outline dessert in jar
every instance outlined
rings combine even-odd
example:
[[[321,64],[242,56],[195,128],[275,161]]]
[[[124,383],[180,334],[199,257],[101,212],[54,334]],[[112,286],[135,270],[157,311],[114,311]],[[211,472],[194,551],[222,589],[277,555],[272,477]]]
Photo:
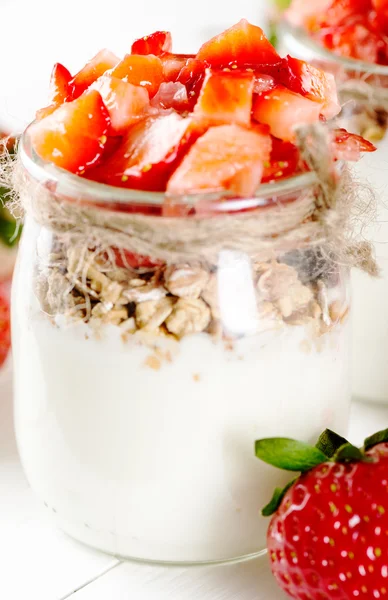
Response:
[[[387,131],[388,105],[388,3],[384,0],[367,0],[344,3],[330,0],[323,0],[313,5],[294,0],[282,25],[282,46],[285,50],[312,61],[321,67],[335,74],[343,106],[339,125],[364,136],[377,145],[377,152],[362,159],[354,168],[356,177],[365,182],[374,190],[378,201],[377,212],[363,228],[362,235],[375,245],[381,277],[368,283],[362,274],[355,271],[352,276],[353,300],[353,359],[352,376],[354,397],[365,401],[388,402],[387,354],[388,350],[388,311],[387,307],[388,277],[388,179],[387,171],[388,139]]]
[[[254,440],[279,433],[313,442],[324,426],[346,432],[349,408],[347,255],[355,264],[361,247],[347,243],[348,223],[344,213],[343,174],[334,161],[374,147],[357,135],[340,144],[338,134],[326,130],[321,120],[339,110],[332,77],[316,69],[311,74],[312,93],[304,94],[298,78],[277,79],[279,56],[259,28],[242,21],[202,46],[196,56],[173,55],[169,33],[160,31],[135,42],[130,53],[120,60],[103,50],[74,77],[60,64],[53,69],[50,105],[37,113],[37,120],[24,132],[13,178],[26,218],[14,289],[13,331],[16,370],[15,409],[16,432],[22,461],[31,485],[64,531],[85,543],[117,555],[151,561],[192,563],[231,560],[257,554],[265,548],[265,523],[258,511],[280,478],[254,457]],[[295,132],[295,116],[307,122]],[[373,261],[363,257],[364,266],[373,271]]]

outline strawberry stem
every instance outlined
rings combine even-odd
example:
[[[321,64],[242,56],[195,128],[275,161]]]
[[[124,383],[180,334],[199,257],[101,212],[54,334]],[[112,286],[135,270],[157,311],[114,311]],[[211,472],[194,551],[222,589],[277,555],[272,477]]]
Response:
[[[350,443],[346,439],[329,429],[326,429],[320,436],[316,445],[317,448],[322,452],[329,458],[332,458],[343,445]]]
[[[334,455],[332,459],[335,462],[341,463],[358,462],[372,462],[372,460],[368,457],[358,448],[347,442],[340,447]]]
[[[387,429],[380,431],[365,439],[364,444],[364,450],[367,451],[372,448],[376,445],[382,443],[388,442],[388,429]]]

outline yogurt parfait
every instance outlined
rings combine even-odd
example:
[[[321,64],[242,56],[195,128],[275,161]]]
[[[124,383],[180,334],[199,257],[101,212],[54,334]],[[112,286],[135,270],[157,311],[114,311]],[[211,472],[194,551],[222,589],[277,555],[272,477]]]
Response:
[[[377,152],[370,156],[366,156],[353,168],[358,179],[367,183],[375,192],[378,202],[377,212],[367,223],[363,223],[362,236],[375,244],[381,276],[372,283],[366,281],[362,274],[355,272],[352,277],[353,295],[353,365],[352,372],[354,397],[365,401],[388,402],[388,380],[386,359],[388,348],[388,313],[386,300],[388,291],[388,186],[387,164],[388,144],[388,3],[384,0],[352,0],[346,3],[332,0],[323,0],[310,6],[299,0],[293,0],[282,25],[282,45],[285,50],[313,61],[317,65],[335,74],[343,107],[339,125],[364,136],[377,145]]]
[[[26,215],[13,297],[13,334],[16,371],[15,418],[20,455],[31,485],[64,531],[82,542],[122,557],[170,563],[196,563],[235,560],[258,554],[265,548],[266,522],[258,514],[275,485],[283,485],[282,477],[254,457],[254,441],[275,434],[314,441],[325,426],[346,433],[349,403],[348,264],[361,264],[371,272],[374,266],[366,245],[350,240],[344,168],[337,162],[375,149],[359,136],[328,130],[322,123],[339,111],[333,77],[296,59],[282,60],[260,29],[244,20],[204,44],[195,56],[173,54],[170,34],[160,31],[136,41],[122,60],[104,49],[74,76],[58,63],[53,70],[50,101],[24,133],[13,175],[14,186]]]

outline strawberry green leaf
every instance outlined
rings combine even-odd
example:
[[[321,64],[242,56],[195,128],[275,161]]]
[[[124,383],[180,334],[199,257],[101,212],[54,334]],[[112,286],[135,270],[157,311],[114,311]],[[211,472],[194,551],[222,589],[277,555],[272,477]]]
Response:
[[[282,502],[285,495],[295,482],[298,478],[295,478],[288,483],[284,488],[276,488],[274,492],[273,496],[271,500],[262,510],[262,516],[267,517],[272,516],[278,509]]]
[[[344,445],[339,448],[333,457],[334,462],[344,463],[353,462],[370,462],[369,458],[364,455],[362,451],[358,448],[349,443],[345,443]]]
[[[273,466],[283,469],[296,472],[300,471],[305,472],[328,460],[325,454],[317,448],[306,443],[286,438],[269,438],[256,441],[255,446],[256,457]]]
[[[380,431],[369,437],[365,439],[364,443],[364,447],[365,451],[369,450],[375,446],[376,445],[381,443],[388,442],[388,429],[387,429]]]
[[[20,237],[21,229],[20,225],[14,222],[4,218],[3,219],[0,214],[0,242],[1,242],[10,247],[16,245]]]
[[[332,458],[341,447],[349,443],[346,439],[327,428],[320,436],[316,445],[316,447],[322,452],[329,458]]]

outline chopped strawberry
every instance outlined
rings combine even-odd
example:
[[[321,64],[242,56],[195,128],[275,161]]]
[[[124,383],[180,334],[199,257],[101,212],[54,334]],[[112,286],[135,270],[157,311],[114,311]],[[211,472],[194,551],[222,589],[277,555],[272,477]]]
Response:
[[[38,121],[50,115],[57,110],[58,106],[54,104],[50,105],[36,111],[36,113],[35,117]]]
[[[109,159],[99,168],[93,170],[92,177],[102,182],[123,187],[160,191],[164,189],[181,153],[187,146],[188,141],[187,137],[191,134],[192,119],[184,119],[176,113],[172,113],[166,116],[150,117],[131,127],[119,147]]]
[[[194,115],[204,119],[210,124],[234,123],[249,126],[251,119],[252,100],[254,81],[254,75],[251,73],[239,73],[214,71],[207,69],[198,100],[194,108]]]
[[[377,14],[377,21],[382,30],[385,35],[388,35],[388,0],[372,0],[372,4]]]
[[[178,75],[177,80],[185,85],[188,93],[190,108],[192,110],[196,104],[205,76],[205,71],[208,65],[204,62],[196,59],[189,58]]]
[[[3,365],[9,353],[11,345],[10,309],[9,283],[5,282],[0,284],[0,367]]]
[[[298,148],[293,144],[289,142],[285,142],[274,137],[272,139],[272,147],[270,159],[264,163],[264,170],[262,178],[263,183],[291,176],[296,174],[301,170],[299,152]]]
[[[158,31],[137,40],[132,45],[131,50],[131,54],[146,55],[152,54],[158,56],[166,52],[171,52],[172,48],[172,37],[170,32],[164,31]]]
[[[52,113],[63,103],[72,99],[73,89],[70,83],[72,77],[69,71],[64,66],[57,62],[54,67],[51,75],[49,93],[49,99],[50,105],[37,111],[36,115],[36,119],[39,120]]]
[[[52,114],[33,124],[29,129],[30,138],[34,149],[41,158],[74,173],[80,173],[93,164],[100,158],[107,140],[107,135],[110,124],[109,114],[98,91],[92,90],[87,92],[75,101],[65,103]]]
[[[107,49],[103,49],[84,66],[73,78],[70,83],[74,88],[74,98],[78,97],[92,84],[107,71],[115,67],[120,60],[117,56]]]
[[[167,191],[172,195],[176,195],[188,193],[198,193],[205,190],[231,190],[238,195],[247,196],[253,194],[260,182],[263,169],[263,162],[269,159],[271,148],[271,139],[268,134],[246,129],[237,125],[232,124],[212,127],[201,137],[196,141],[170,179],[167,186]]]
[[[160,85],[164,80],[162,61],[158,57],[151,55],[146,56],[140,55],[133,55],[127,54],[116,66],[109,75],[122,79],[126,82],[146,88],[148,90],[150,97],[154,96],[158,90]]]
[[[334,133],[334,149],[336,160],[353,161],[355,162],[359,160],[363,152],[372,152],[376,150],[376,147],[370,142],[358,135],[348,132],[344,129],[337,129]]]
[[[208,62],[213,67],[225,67],[233,63],[239,66],[251,65],[259,63],[266,64],[271,64],[280,61],[280,58],[276,51],[265,35],[262,29],[249,23],[246,19],[242,19],[239,23],[203,44],[197,55],[197,59]]]
[[[254,84],[253,91],[254,94],[261,94],[273,89],[276,85],[274,77],[264,74],[255,74]]]
[[[282,86],[277,86],[276,88],[256,98],[253,108],[253,117],[260,123],[267,124],[270,128],[271,134],[285,141],[293,141],[295,124],[319,122],[322,105],[287,89]]]
[[[72,78],[71,74],[66,67],[59,63],[55,63],[51,76],[50,84],[49,99],[50,104],[54,104],[59,105],[63,103],[71,98],[72,92],[70,82]]]
[[[130,125],[145,116],[149,106],[149,96],[147,90],[142,87],[133,85],[113,76],[104,75],[97,80],[91,87],[100,93],[105,105],[108,110],[111,121],[111,128],[113,135],[118,135],[123,134]]]
[[[189,105],[186,87],[181,82],[162,82],[158,91],[151,101],[151,106],[156,108],[167,109],[172,108],[180,112],[189,110]]]
[[[284,80],[280,81],[291,90],[323,105],[322,109],[322,113],[327,119],[331,119],[339,113],[341,109],[338,98],[334,76],[319,69],[301,60],[287,56],[285,62],[287,65],[287,71],[283,72]]]
[[[163,66],[163,73],[165,81],[176,81],[180,72],[186,64],[189,59],[195,59],[195,55],[183,54],[178,54],[164,53],[160,58],[162,62]]]

